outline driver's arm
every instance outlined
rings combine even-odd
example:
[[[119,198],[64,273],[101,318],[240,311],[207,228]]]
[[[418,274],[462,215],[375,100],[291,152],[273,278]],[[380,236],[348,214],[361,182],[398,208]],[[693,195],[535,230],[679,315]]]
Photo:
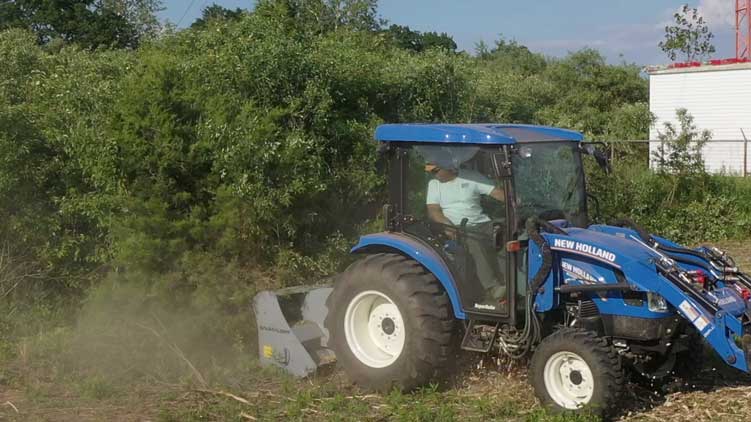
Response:
[[[506,202],[504,186],[497,186],[489,177],[476,173],[470,173],[470,179],[474,182],[476,191],[480,194],[488,196],[499,202]]]
[[[428,218],[432,221],[444,225],[444,231],[448,237],[453,238],[455,237],[455,229],[452,228],[453,224],[443,213],[442,208],[437,204],[427,204],[427,208]]]
[[[427,204],[428,215],[429,219],[434,222],[439,223],[446,225],[452,225],[451,221],[443,214],[442,209],[439,204]]]
[[[505,193],[503,189],[504,188],[495,187],[489,194],[489,196],[500,202],[505,202]]]

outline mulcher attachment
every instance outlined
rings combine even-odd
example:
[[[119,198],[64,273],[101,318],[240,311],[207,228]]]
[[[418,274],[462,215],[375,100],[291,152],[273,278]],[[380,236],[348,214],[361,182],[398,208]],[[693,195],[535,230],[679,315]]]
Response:
[[[326,300],[332,291],[332,287],[296,287],[275,291],[264,291],[257,294],[253,302],[258,330],[260,363],[265,366],[276,366],[295,376],[304,377],[314,373],[318,367],[335,361],[335,354],[328,346],[329,333],[324,326],[324,320],[327,314]]]

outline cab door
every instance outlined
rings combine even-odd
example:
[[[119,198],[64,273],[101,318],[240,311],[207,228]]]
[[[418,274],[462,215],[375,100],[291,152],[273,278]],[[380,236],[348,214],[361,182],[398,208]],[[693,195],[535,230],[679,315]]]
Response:
[[[471,145],[424,144],[413,145],[406,151],[403,172],[405,176],[403,230],[429,244],[445,259],[456,281],[464,311],[474,318],[504,319],[512,316],[515,276],[513,257],[505,248],[509,237],[509,216],[507,193],[510,186],[510,179],[503,170],[508,156],[505,146],[480,147]]]

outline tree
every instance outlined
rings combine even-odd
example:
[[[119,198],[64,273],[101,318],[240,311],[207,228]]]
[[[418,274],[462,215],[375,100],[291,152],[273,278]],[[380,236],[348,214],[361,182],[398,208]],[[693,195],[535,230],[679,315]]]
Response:
[[[474,50],[476,56],[480,59],[486,59],[490,58],[491,54],[491,49],[485,41],[481,40],[475,43]]]
[[[377,16],[377,6],[378,0],[327,0],[325,3],[333,14],[331,17],[335,27],[346,26],[358,30],[364,30],[375,31],[380,28],[380,22]]]
[[[393,40],[395,45],[406,50],[417,51],[422,51],[422,40],[419,32],[413,31],[407,26],[392,24],[385,32]]]
[[[707,57],[716,51],[711,41],[714,37],[713,33],[709,29],[703,17],[699,15],[697,8],[690,9],[688,5],[684,5],[680,11],[674,14],[675,25],[665,27],[665,40],[660,42],[659,46],[667,55],[671,61],[675,61],[679,54],[684,54],[686,61],[692,61]]]
[[[0,30],[12,28],[24,28],[36,33],[38,44],[47,44],[54,40],[78,44],[89,49],[100,47],[135,48],[142,37],[149,33],[153,33],[158,24],[154,15],[162,3],[158,0],[3,0],[0,4]]]
[[[162,29],[162,25],[156,15],[156,13],[164,9],[162,0],[102,0],[102,7],[106,9],[111,10],[119,16],[123,16],[137,35],[139,40],[156,36]]]
[[[682,108],[675,111],[679,128],[669,122],[664,123],[664,129],[657,138],[662,142],[653,155],[658,169],[665,172],[684,175],[701,173],[705,172],[702,151],[705,144],[711,140],[711,133],[707,130],[699,132],[694,122],[693,116],[689,114],[687,110]]]
[[[288,19],[288,23],[300,28],[306,33],[316,34],[334,31],[340,28],[347,28],[351,30],[376,32],[381,29],[381,22],[377,15],[377,0],[259,0],[254,12],[263,16],[282,16]]]
[[[519,43],[515,40],[507,40],[501,35],[495,42],[495,46],[489,51],[489,55],[484,58],[489,57],[497,61],[502,61],[506,62],[508,66],[517,70],[526,75],[536,73],[542,70],[546,67],[546,60],[541,54],[533,53],[525,46]]]
[[[439,33],[433,31],[422,33],[423,43],[424,49],[439,48],[444,49],[448,51],[456,51],[457,45],[451,36],[445,32]]]
[[[415,52],[420,52],[434,48],[438,48],[453,52],[456,51],[457,46],[452,37],[446,33],[428,32],[423,33],[411,30],[408,26],[404,26],[392,24],[385,32],[394,42],[398,47]]]
[[[211,20],[234,20],[238,19],[244,15],[245,11],[239,7],[233,10],[223,7],[215,3],[203,9],[201,17],[197,19],[190,27],[194,29],[201,29],[206,27]]]
[[[536,116],[543,124],[572,128],[601,139],[613,119],[613,113],[620,109],[622,105],[648,101],[648,82],[640,76],[641,68],[634,65],[624,65],[614,66],[608,65],[604,56],[596,50],[583,49],[563,59],[549,59],[543,70],[544,79],[550,88],[549,92],[541,95],[551,95],[550,99],[538,109]]]
[[[664,123],[664,131],[659,134],[658,138],[661,142],[652,155],[654,164],[660,174],[671,179],[673,186],[666,200],[666,204],[671,202],[680,191],[697,188],[696,184],[703,183],[706,178],[706,173],[702,150],[706,143],[710,141],[713,135],[707,130],[699,131],[694,123],[694,119],[686,109],[677,109],[676,114],[678,122],[678,127],[669,122]]]

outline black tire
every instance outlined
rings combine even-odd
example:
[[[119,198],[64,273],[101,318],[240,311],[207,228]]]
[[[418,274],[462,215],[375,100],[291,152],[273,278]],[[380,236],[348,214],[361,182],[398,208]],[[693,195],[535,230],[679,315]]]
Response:
[[[547,337],[539,344],[532,357],[529,372],[529,377],[534,388],[536,395],[544,406],[556,413],[566,412],[587,413],[605,417],[612,416],[618,409],[619,405],[618,401],[623,392],[624,384],[624,371],[619,357],[607,340],[593,332],[572,328],[563,328]],[[581,358],[591,372],[593,385],[592,394],[588,401],[579,409],[567,408],[560,404],[552,397],[545,380],[545,371],[546,365],[558,352],[570,352]],[[578,386],[582,383],[580,371],[572,371],[572,379],[575,372],[579,372],[578,381],[571,381]]]
[[[368,390],[385,391],[395,388],[409,391],[432,382],[440,382],[449,374],[456,349],[456,333],[452,307],[446,292],[434,276],[417,262],[397,254],[380,253],[367,256],[355,262],[341,275],[327,301],[328,313],[325,324],[330,334],[330,345],[336,353],[338,363],[352,382]],[[376,291],[388,297],[398,309],[404,322],[405,338],[403,349],[394,362],[385,367],[376,368],[365,364],[351,350],[345,334],[345,316],[348,305],[360,294],[367,291]]]
[[[685,380],[691,380],[699,378],[703,378],[702,372],[705,368],[707,361],[711,359],[711,349],[708,350],[702,335],[692,327],[688,327],[688,350],[680,353],[676,356],[676,364],[673,372],[676,376]],[[724,364],[721,359],[719,363]]]

